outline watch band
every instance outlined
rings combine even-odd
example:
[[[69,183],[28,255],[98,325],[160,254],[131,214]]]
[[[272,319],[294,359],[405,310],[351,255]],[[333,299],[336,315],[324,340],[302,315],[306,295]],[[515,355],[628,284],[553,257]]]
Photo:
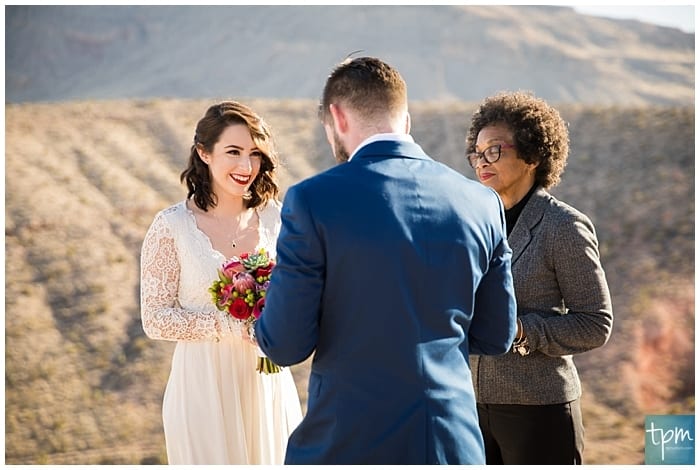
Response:
[[[530,354],[531,350],[528,342],[527,337],[521,338],[513,342],[512,348],[512,352],[519,354],[522,356],[526,356]]]

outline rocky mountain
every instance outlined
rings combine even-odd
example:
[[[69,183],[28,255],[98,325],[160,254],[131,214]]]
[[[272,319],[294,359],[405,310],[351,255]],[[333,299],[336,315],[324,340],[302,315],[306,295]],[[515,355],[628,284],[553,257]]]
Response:
[[[178,177],[185,164],[193,128],[211,100],[104,100],[6,105],[5,218],[5,458],[6,464],[125,464],[166,463],[161,418],[162,395],[169,371],[172,343],[147,339],[141,330],[139,304],[139,262],[141,241],[156,212],[186,196]],[[608,345],[575,358],[584,384],[583,409],[587,435],[585,461],[590,464],[641,464],[644,458],[644,414],[694,413],[694,111],[692,107],[625,106],[560,105],[562,116],[569,122],[572,146],[569,164],[554,194],[589,215],[595,225],[614,303],[615,325]],[[281,182],[283,188],[334,164],[312,100],[252,100],[248,103],[268,120],[276,135],[283,162]],[[435,158],[473,178],[463,156],[463,139],[475,104],[424,102],[411,105],[414,138]],[[292,368],[301,397],[306,400],[307,362]]]
[[[694,101],[694,34],[629,20],[613,20],[579,14],[568,6],[462,6],[458,5],[370,6],[277,6],[89,6],[10,5],[5,8],[6,102],[108,99],[241,97],[317,99],[329,68],[353,51],[381,57],[399,69],[408,82],[410,100],[475,101],[502,89],[527,89],[551,101],[580,103],[632,105],[651,104],[691,105]]]

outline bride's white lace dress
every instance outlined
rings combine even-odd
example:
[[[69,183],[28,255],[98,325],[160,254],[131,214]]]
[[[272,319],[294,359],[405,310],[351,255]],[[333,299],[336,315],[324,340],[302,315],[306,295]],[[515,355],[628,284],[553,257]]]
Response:
[[[242,339],[239,323],[227,314],[215,309],[208,289],[225,259],[224,255],[213,249],[209,239],[197,226],[194,216],[183,201],[157,214],[144,239],[141,255],[141,312],[143,328],[149,338],[176,341],[170,374],[163,400],[163,422],[169,464],[282,464],[289,435],[301,420],[301,410],[297,391],[289,369],[285,367],[281,373],[267,375],[256,372],[257,348]],[[279,228],[280,203],[270,203],[259,211],[259,248],[264,248],[274,257]]]

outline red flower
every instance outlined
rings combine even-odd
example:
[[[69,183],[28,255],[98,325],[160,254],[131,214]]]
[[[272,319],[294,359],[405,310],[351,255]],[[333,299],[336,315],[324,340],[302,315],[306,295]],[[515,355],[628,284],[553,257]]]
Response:
[[[249,317],[251,313],[251,309],[247,303],[243,299],[239,297],[234,300],[229,307],[228,311],[233,317],[241,320],[245,320]]]
[[[265,297],[261,297],[255,304],[252,313],[256,320],[259,319],[263,311],[265,304]]]
[[[270,276],[271,273],[275,263],[271,262],[266,266],[265,266],[257,268],[255,275],[256,279],[260,277],[266,277]]]

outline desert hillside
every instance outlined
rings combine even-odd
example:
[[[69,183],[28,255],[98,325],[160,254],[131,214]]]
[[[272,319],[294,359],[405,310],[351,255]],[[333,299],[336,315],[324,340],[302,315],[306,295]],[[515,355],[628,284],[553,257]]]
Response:
[[[243,97],[316,99],[329,68],[353,51],[381,57],[397,67],[408,81],[411,100],[451,100],[476,101],[501,89],[528,89],[551,101],[627,105],[660,104],[689,105],[694,102],[694,34],[631,20],[615,20],[579,14],[572,7],[539,5],[312,5],[160,6],[12,5],[6,7],[6,98],[8,102],[104,99],[193,98],[234,95]]]
[[[178,182],[196,124],[211,100],[92,100],[55,104],[6,104],[5,167],[5,463],[10,464],[125,464],[166,463],[160,410],[173,344],[146,339],[138,315],[140,243],[156,211],[184,198],[185,190]],[[590,464],[639,464],[644,461],[644,414],[694,413],[694,108],[686,107],[561,105],[559,109],[570,124],[572,151],[562,183],[553,193],[588,214],[595,223],[612,295],[616,322],[611,340],[604,348],[575,358],[584,382],[584,418],[587,430],[586,462]],[[284,166],[281,180],[283,188],[334,164],[316,115],[314,100],[247,100],[268,120],[275,131]],[[472,172],[464,160],[464,136],[474,103],[454,102],[412,102],[413,135],[430,155],[471,177]],[[305,398],[308,363],[293,368],[301,396]]]

